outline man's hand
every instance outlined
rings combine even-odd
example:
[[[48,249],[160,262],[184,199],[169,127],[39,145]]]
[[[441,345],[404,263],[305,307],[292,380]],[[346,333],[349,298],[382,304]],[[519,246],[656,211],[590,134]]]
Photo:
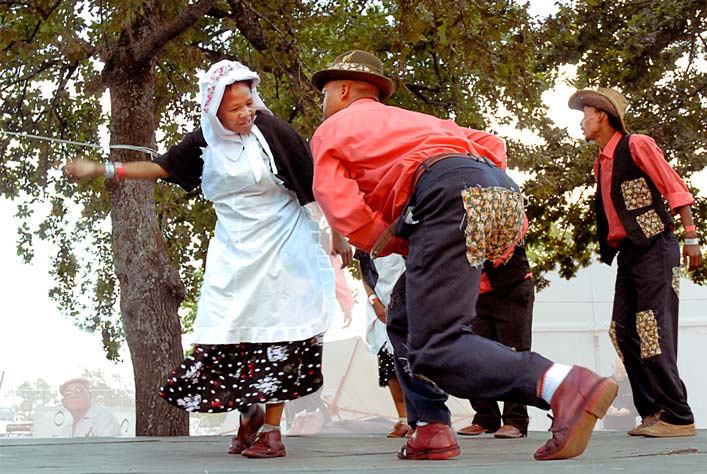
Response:
[[[342,264],[341,268],[345,268],[351,264],[353,257],[353,253],[352,248],[346,239],[332,228],[332,246],[330,252],[331,255],[337,255],[341,256]]]
[[[700,267],[703,261],[701,251],[700,245],[690,245],[684,244],[682,253],[683,257],[683,264],[688,265],[688,270],[693,271]]]

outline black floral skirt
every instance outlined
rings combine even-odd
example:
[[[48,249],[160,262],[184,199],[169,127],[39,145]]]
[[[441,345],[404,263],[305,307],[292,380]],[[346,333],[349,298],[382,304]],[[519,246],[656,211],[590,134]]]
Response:
[[[393,353],[387,350],[385,344],[379,351],[377,355],[378,364],[379,384],[380,387],[386,387],[391,378],[396,378],[394,363],[394,357]]]
[[[321,334],[303,341],[268,343],[247,343],[223,345],[196,345],[192,354],[183,361],[181,365],[170,373],[165,384],[160,389],[160,395],[169,403],[188,412],[213,413],[244,409],[256,403],[277,403],[302,397],[317,391],[323,384],[321,368],[323,338]]]

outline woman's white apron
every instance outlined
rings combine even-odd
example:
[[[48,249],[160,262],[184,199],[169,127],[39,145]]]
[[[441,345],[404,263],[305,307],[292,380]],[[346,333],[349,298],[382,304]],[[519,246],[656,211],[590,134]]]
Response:
[[[274,164],[268,145],[255,125],[249,135],[242,137],[243,149],[239,156],[226,156],[220,153],[210,153],[211,146],[205,149],[202,179],[202,190],[206,198],[213,202],[217,215],[215,234],[209,245],[206,267],[195,323],[193,342],[203,344],[227,344],[247,342],[275,342],[303,340],[327,331],[334,313],[334,274],[329,259],[319,243],[319,227],[311,218],[308,210],[300,205],[294,193],[284,187],[272,171]]]

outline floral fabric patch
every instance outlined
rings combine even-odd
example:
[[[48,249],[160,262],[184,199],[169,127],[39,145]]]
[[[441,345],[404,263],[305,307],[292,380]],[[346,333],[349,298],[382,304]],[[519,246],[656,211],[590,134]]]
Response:
[[[677,297],[679,298],[680,294],[680,283],[681,271],[680,267],[673,267],[672,272],[672,287]]]
[[[621,183],[621,189],[627,209],[630,210],[648,206],[652,204],[652,196],[649,188],[644,178],[639,178]]]
[[[466,239],[467,253],[467,259],[471,266],[478,266],[487,260],[495,262],[520,238],[524,220],[524,205],[522,195],[518,192],[510,189],[499,187],[482,188],[478,187],[469,187],[462,191],[462,197],[467,216]]]
[[[621,350],[619,346],[618,341],[616,329],[616,322],[612,320],[610,326],[609,330],[609,334],[612,342],[618,355],[622,361],[624,360],[622,351]]]
[[[640,340],[641,357],[642,359],[653,357],[662,354],[659,342],[660,337],[656,318],[652,310],[647,310],[636,313],[636,327]]]
[[[637,216],[636,219],[646,238],[650,238],[664,231],[666,227],[654,209],[650,209],[650,210]]]

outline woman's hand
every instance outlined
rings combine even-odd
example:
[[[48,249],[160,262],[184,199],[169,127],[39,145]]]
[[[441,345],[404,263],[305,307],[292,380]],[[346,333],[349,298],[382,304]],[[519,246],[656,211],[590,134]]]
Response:
[[[102,164],[94,161],[81,158],[76,158],[78,159],[71,160],[66,163],[63,168],[64,174],[69,177],[77,179],[82,179],[91,178],[105,174],[105,166]]]
[[[377,317],[383,324],[387,324],[387,310],[385,305],[379,299],[375,299],[372,305],[372,307]]]

